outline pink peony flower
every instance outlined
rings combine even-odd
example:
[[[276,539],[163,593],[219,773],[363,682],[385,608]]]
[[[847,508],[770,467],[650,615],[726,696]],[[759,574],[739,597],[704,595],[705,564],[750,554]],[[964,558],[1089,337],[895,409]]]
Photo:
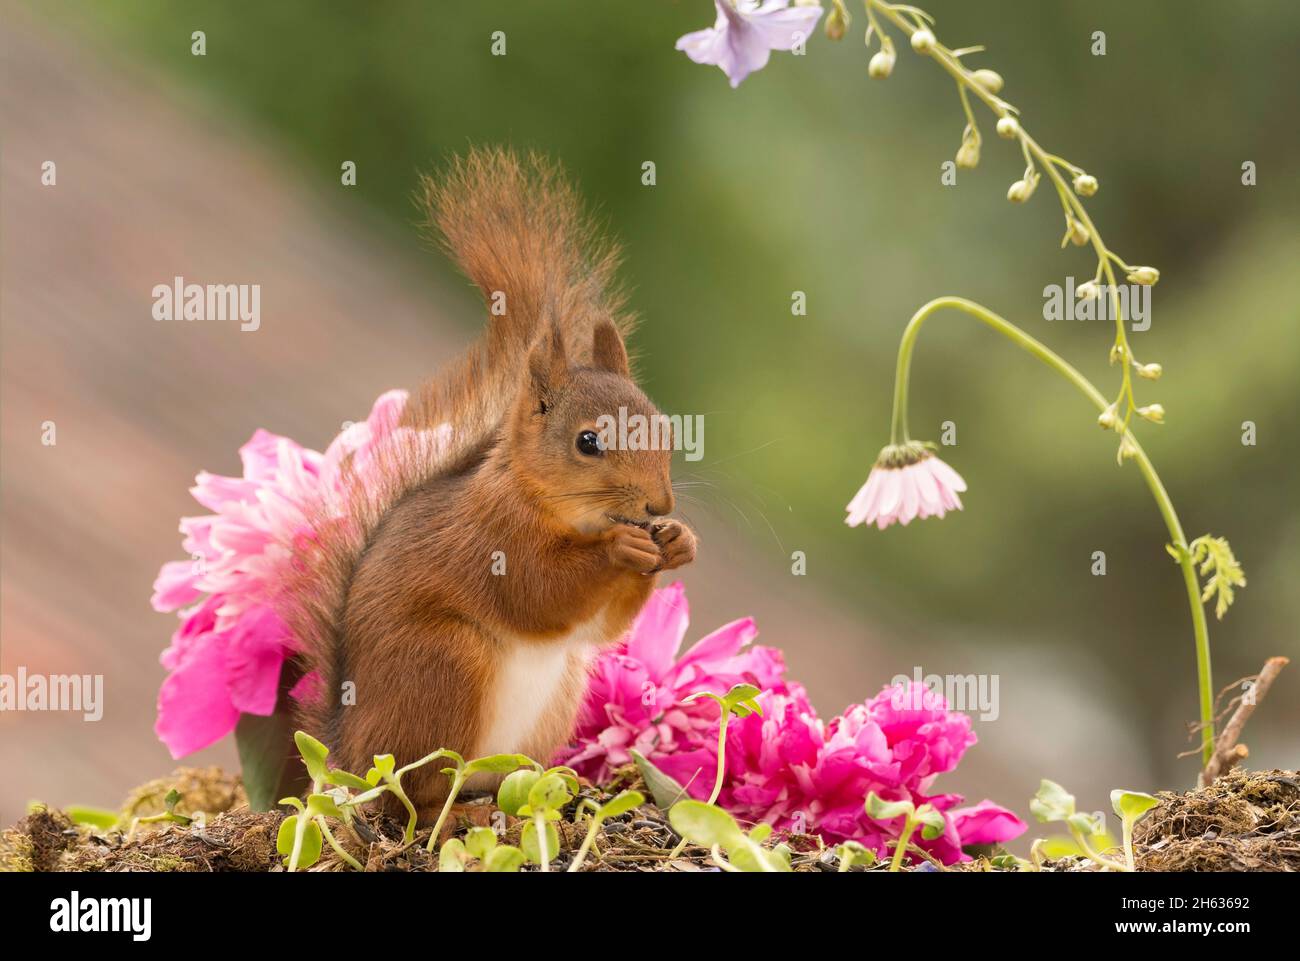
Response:
[[[890,445],[882,451],[866,482],[847,507],[846,523],[850,526],[875,523],[880,530],[896,522],[906,525],[916,518],[943,517],[947,511],[962,509],[959,493],[967,489],[962,477],[924,445],[916,441],[900,445]]]
[[[240,449],[242,477],[227,477],[201,472],[191,493],[212,514],[182,519],[183,547],[192,560],[164,563],[155,584],[152,604],[160,613],[180,609],[181,624],[160,660],[169,673],[160,690],[155,731],[176,759],[208,745],[232,731],[241,713],[268,715],[275,710],[283,661],[294,652],[294,639],[271,603],[296,538],[311,534],[307,517],[329,497],[342,494],[347,470],[363,479],[380,445],[414,437],[414,431],[397,427],[407,396],[405,391],[390,391],[377,399],[367,420],[345,429],[323,454],[261,429]],[[310,677],[294,687],[295,697],[311,693]],[[445,439],[447,429],[429,432],[435,442]]]
[[[789,0],[715,0],[717,19],[713,27],[687,34],[677,40],[676,49],[683,51],[693,62],[720,66],[735,88],[752,72],[761,69],[767,64],[772,50],[790,50],[810,36],[824,10],[817,4],[790,6]]]
[[[697,689],[723,693],[740,680],[760,687],[763,713],[730,720],[727,731],[724,784],[717,803],[745,822],[769,822],[778,830],[820,834],[829,844],[853,839],[886,855],[886,841],[897,837],[903,822],[877,823],[866,815],[863,804],[869,790],[888,800],[908,799],[917,805],[928,802],[946,815],[946,831],[939,839],[916,842],[945,863],[966,859],[962,845],[1008,841],[1026,830],[1015,814],[986,800],[971,808],[959,808],[960,795],[931,793],[936,776],[952,770],[976,739],[968,716],[948,710],[944,696],[912,684],[884,688],[878,695],[826,723],[818,717],[801,685],[785,679],[780,651],[750,645],[757,634],[751,619],[736,621],[705,637],[678,658],[689,615],[682,584],[657,591],[622,643],[594,659],[591,682],[572,745],[556,759],[598,782],[607,779],[612,769],[630,761],[629,749],[637,749],[697,799],[708,799],[717,767],[718,709],[710,700],[684,701]]]

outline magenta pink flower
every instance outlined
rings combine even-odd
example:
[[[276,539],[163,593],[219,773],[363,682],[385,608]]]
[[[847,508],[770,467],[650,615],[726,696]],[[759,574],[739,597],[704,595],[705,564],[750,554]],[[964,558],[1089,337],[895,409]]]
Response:
[[[406,400],[405,391],[389,391],[377,400],[368,419],[343,431],[323,454],[303,447],[292,440],[259,429],[241,449],[242,477],[227,477],[201,472],[191,493],[212,514],[182,519],[183,548],[191,559],[164,564],[155,583],[152,605],[161,612],[179,610],[182,622],[160,660],[169,673],[160,690],[155,731],[176,759],[215,742],[233,729],[241,713],[268,715],[275,710],[282,664],[295,648],[292,636],[272,603],[296,538],[310,534],[308,519],[324,504],[344,493],[345,468],[363,480],[379,446],[399,441],[439,442],[448,430],[429,432],[433,441],[397,424]],[[311,691],[311,678],[304,678],[293,691],[299,697]]]
[[[948,510],[960,510],[962,506],[959,494],[967,489],[962,477],[924,445],[916,441],[900,445],[889,445],[882,451],[866,482],[847,507],[846,523],[850,526],[875,523],[880,530],[896,522],[906,525],[916,518],[943,517]]]
[[[752,72],[761,69],[767,64],[772,50],[788,51],[809,38],[823,11],[819,4],[790,6],[788,0],[715,0],[717,18],[713,27],[686,34],[678,39],[676,47],[696,63],[720,66],[734,89]]]
[[[949,710],[942,695],[911,685],[884,688],[878,695],[826,723],[819,719],[801,686],[785,679],[780,651],[750,645],[757,634],[751,619],[733,622],[696,643],[681,657],[676,656],[687,628],[687,605],[681,584],[657,591],[621,645],[595,658],[591,683],[572,746],[556,760],[599,782],[630,759],[629,749],[636,749],[702,801],[710,796],[717,764],[718,708],[711,700],[684,701],[697,689],[722,694],[740,680],[760,686],[763,714],[731,719],[727,733],[724,785],[718,803],[744,821],[770,823],[779,830],[818,833],[829,843],[853,839],[885,855],[887,841],[897,837],[902,823],[877,823],[865,815],[864,800],[871,790],[885,799],[929,803],[946,815],[946,831],[939,839],[917,843],[946,863],[964,859],[962,844],[1006,842],[1022,833],[1026,826],[1013,813],[986,800],[972,808],[959,808],[960,795],[931,793],[937,775],[953,770],[976,739],[968,716]]]

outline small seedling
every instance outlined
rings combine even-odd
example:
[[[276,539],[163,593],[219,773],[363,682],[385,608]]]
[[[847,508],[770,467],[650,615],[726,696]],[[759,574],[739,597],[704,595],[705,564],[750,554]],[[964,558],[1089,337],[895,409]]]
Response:
[[[839,861],[839,873],[849,872],[855,865],[860,864],[866,867],[872,867],[877,861],[877,855],[874,851],[855,841],[846,841],[835,848],[835,853]]]
[[[157,823],[165,821],[188,827],[193,823],[193,818],[177,813],[175,809],[182,798],[181,794],[173,787],[164,798],[165,811],[157,814],[139,818],[136,822],[142,824]]]
[[[460,791],[468,779],[477,773],[509,774],[525,766],[537,764],[533,760],[521,754],[508,754],[492,755],[466,762],[460,754],[444,749],[434,753],[416,764],[402,769],[403,772],[437,757],[449,757],[455,766],[441,770],[451,779],[451,786],[446,800],[427,842],[427,849],[431,854],[438,842],[443,826]]]
[[[934,840],[943,834],[946,826],[943,815],[929,803],[923,803],[918,807],[909,800],[888,802],[871,792],[867,796],[864,806],[866,812],[873,820],[884,821],[903,817],[904,821],[889,869],[890,873],[900,871],[911,837],[917,826],[921,826],[921,837],[926,840]]]
[[[505,778],[498,790],[497,800],[499,809],[511,816],[518,816],[521,808],[527,805],[529,793],[538,780],[543,776],[553,774],[562,778],[571,793],[577,795],[579,788],[577,774],[572,768],[565,766],[558,766],[543,770],[540,765],[530,761],[533,767],[514,771]]]
[[[76,805],[69,805],[62,810],[75,824],[86,826],[101,832],[109,831],[118,826],[122,817],[116,812],[92,807]]]
[[[1044,778],[1038,791],[1030,805],[1030,810],[1041,823],[1062,822],[1068,829],[1080,854],[1106,870],[1127,871],[1132,870],[1128,866],[1105,857],[1096,850],[1092,842],[1095,836],[1105,833],[1099,818],[1094,815],[1076,811],[1075,798],[1060,785]],[[1052,849],[1052,842],[1037,841],[1031,851],[1031,857],[1041,866],[1041,856],[1056,856],[1075,852],[1069,851],[1057,852]]]
[[[1137,822],[1159,803],[1159,799],[1149,794],[1116,789],[1111,792],[1112,809],[1121,818],[1123,833],[1123,846],[1127,868],[1131,871],[1136,870],[1133,846],[1133,830]]]
[[[670,823],[683,838],[710,849],[713,862],[724,871],[737,873],[744,872],[787,873],[791,871],[789,848],[784,844],[771,848],[765,848],[762,843],[772,834],[772,826],[764,822],[745,833],[730,814],[717,806],[688,798],[675,804],[669,812]]]
[[[464,872],[471,861],[476,860],[481,863],[483,870],[490,872],[517,872],[524,862],[524,853],[515,847],[499,844],[495,832],[486,827],[476,827],[469,831],[464,840],[453,838],[442,844],[439,856],[439,872]]]
[[[646,801],[644,795],[638,791],[623,791],[604,805],[597,805],[589,800],[584,800],[581,806],[586,806],[590,811],[588,831],[568,870],[570,872],[578,871],[592,846],[601,825],[605,820],[619,816],[640,806]]]
[[[526,804],[518,809],[518,815],[530,819],[523,829],[521,836],[521,849],[529,861],[540,865],[542,872],[548,872],[550,859],[559,850],[559,837],[555,822],[562,818],[561,811],[573,798],[566,776],[556,773],[547,773],[541,775],[530,788]]]
[[[733,686],[726,694],[721,696],[708,692],[696,692],[685,698],[685,702],[707,697],[719,705],[720,713],[718,736],[717,765],[714,785],[707,804],[714,805],[721,793],[725,772],[725,751],[727,726],[732,715],[742,718],[755,714],[762,716],[762,709],[755,699],[762,691],[753,685],[742,683]],[[670,854],[669,860],[676,859],[685,847],[686,841],[684,837]]]

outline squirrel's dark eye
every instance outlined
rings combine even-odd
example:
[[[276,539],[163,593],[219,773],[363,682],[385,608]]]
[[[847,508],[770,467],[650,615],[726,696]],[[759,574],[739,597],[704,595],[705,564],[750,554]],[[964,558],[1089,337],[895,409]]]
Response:
[[[576,443],[577,449],[583,454],[589,456],[596,456],[601,455],[602,451],[597,433],[590,430],[584,430],[577,436]]]

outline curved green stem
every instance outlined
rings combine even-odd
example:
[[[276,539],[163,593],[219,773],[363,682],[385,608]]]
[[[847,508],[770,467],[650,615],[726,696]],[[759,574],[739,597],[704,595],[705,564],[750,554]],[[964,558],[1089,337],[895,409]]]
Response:
[[[907,407],[911,358],[921,326],[928,317],[944,308],[953,308],[974,317],[1038,359],[1069,381],[1100,411],[1105,411],[1110,405],[1093,384],[1076,369],[1052,350],[1014,325],[978,304],[960,297],[942,297],[929,302],[914,314],[903,334],[898,354],[891,433],[891,444],[908,442]],[[1125,426],[1117,430],[1131,446],[1133,456],[1165,522],[1184,577],[1193,625],[1197,663],[1203,759],[1207,764],[1213,754],[1214,740],[1213,693],[1208,628],[1199,585],[1184,533],[1171,499],[1148,456],[1130,430]]]

